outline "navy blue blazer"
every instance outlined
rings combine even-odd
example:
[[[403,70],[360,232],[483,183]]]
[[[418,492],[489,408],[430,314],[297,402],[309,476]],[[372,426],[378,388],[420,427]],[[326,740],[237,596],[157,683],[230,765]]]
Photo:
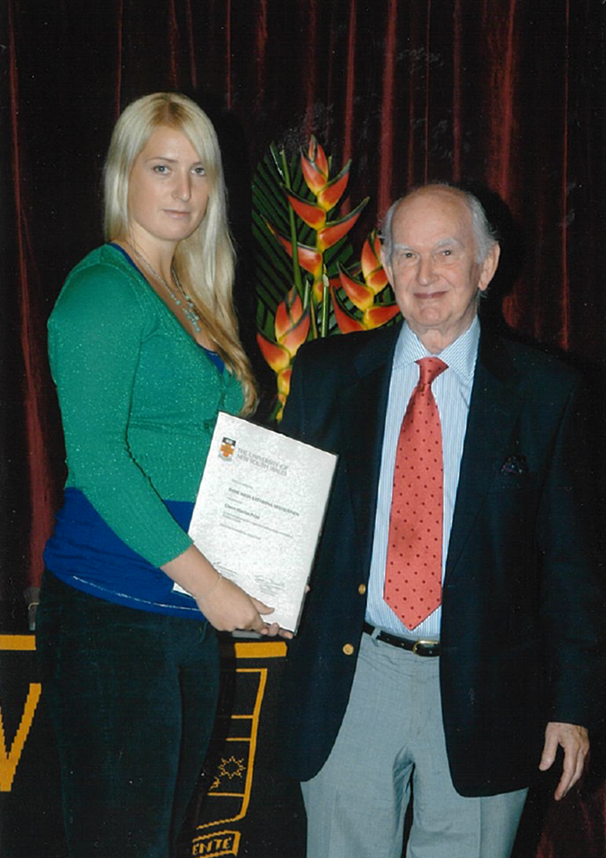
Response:
[[[590,553],[584,506],[588,483],[580,401],[582,386],[576,371],[541,352],[482,332],[470,406],[443,589],[440,671],[444,728],[453,783],[461,795],[491,795],[527,786],[539,763],[546,722],[555,720],[589,726],[602,681],[601,647],[605,597]],[[372,545],[382,440],[393,353],[400,327],[320,340],[302,348],[296,360],[282,431],[340,456],[299,634],[290,645],[282,686],[281,755],[285,772],[303,781],[316,775],[329,755],[348,703],[363,626]],[[375,739],[369,724],[369,742]]]

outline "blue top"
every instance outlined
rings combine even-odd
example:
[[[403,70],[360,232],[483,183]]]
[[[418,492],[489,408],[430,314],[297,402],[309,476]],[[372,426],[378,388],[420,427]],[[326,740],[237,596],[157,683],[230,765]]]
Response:
[[[46,567],[66,584],[108,601],[153,612],[202,618],[200,611],[189,596],[174,592],[172,579],[128,546],[106,523],[83,493],[75,488],[66,488],[64,496],[64,504],[57,514],[54,532],[45,549],[44,556]],[[185,532],[189,526],[193,509],[193,503],[173,501],[165,501],[165,506]]]

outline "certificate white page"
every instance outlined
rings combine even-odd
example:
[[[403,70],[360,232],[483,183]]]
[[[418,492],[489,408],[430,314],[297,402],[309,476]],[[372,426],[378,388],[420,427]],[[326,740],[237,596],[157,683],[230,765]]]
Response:
[[[336,463],[337,456],[220,411],[217,421],[193,513],[189,533],[196,545],[221,574],[234,581],[248,593],[275,609],[265,619],[293,632],[297,630],[305,592],[321,528]]]

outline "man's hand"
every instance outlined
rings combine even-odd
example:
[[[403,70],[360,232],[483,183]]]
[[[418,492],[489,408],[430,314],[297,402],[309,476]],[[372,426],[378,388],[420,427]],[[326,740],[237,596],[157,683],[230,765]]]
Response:
[[[586,728],[578,725],[559,722],[548,722],[545,732],[545,742],[539,767],[542,772],[548,770],[554,762],[558,746],[562,747],[564,751],[563,773],[555,792],[554,796],[557,801],[561,800],[581,777],[589,748],[588,732]]]

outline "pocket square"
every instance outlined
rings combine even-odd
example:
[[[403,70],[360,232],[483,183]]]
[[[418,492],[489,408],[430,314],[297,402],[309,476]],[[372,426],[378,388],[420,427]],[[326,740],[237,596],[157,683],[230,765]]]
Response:
[[[501,474],[519,475],[528,473],[529,471],[527,460],[525,456],[521,455],[514,455],[507,458],[504,462],[501,468]]]

